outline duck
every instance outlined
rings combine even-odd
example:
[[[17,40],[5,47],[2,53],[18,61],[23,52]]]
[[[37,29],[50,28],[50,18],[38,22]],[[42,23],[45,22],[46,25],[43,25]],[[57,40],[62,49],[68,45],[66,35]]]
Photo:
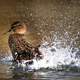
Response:
[[[8,31],[10,34],[9,33],[8,44],[13,57],[13,61],[17,62],[21,62],[22,60],[26,60],[30,61],[36,57],[37,59],[41,59],[42,57],[42,55],[40,51],[39,50],[40,45],[39,45],[35,47],[33,47],[30,43],[26,41],[25,36],[25,35],[28,31],[26,23],[21,21],[16,21],[12,23],[11,26],[11,27]]]

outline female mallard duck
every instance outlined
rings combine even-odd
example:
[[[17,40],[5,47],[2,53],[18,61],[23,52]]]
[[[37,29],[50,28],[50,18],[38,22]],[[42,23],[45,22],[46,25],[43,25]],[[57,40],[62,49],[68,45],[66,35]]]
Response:
[[[38,46],[39,47],[34,47],[32,46],[27,42],[26,41],[24,37],[24,36],[27,31],[27,27],[25,23],[23,22],[18,21],[14,22],[11,26],[11,29],[7,32],[11,32],[12,30],[12,32],[9,36],[8,42],[9,44],[10,50],[11,50],[14,61],[19,61],[20,62],[22,60],[31,60],[32,59],[37,55],[38,58],[42,58],[40,56],[41,54],[38,48],[40,47]]]

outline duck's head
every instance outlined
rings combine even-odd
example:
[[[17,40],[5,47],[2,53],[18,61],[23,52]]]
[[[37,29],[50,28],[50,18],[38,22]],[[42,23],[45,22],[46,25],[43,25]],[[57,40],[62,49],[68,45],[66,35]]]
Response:
[[[27,31],[27,26],[24,22],[18,21],[14,22],[11,26],[11,27],[8,32],[14,31],[12,32],[20,34],[25,34]]]

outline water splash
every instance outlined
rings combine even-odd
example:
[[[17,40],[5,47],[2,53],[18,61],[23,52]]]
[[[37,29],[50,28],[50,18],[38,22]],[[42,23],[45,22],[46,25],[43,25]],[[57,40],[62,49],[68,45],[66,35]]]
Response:
[[[70,65],[80,67],[79,64],[80,66],[80,59],[76,57],[76,55],[79,50],[76,48],[74,52],[72,52],[72,48],[71,50],[69,46],[66,48],[61,48],[57,49],[56,46],[52,45],[52,46],[47,45],[50,43],[46,42],[45,43],[41,45],[40,50],[42,53],[44,57],[42,58],[44,59],[39,60],[33,59],[33,64],[28,66],[29,69],[37,69],[35,70],[42,68],[49,68],[53,69],[58,67],[59,66],[66,65]],[[12,60],[12,56],[10,56],[3,58],[2,61],[8,63],[9,63],[10,60]],[[23,69],[27,68],[26,63],[25,65],[26,61],[24,61],[20,64],[18,64],[18,67],[21,67],[19,66],[23,67]]]
[[[20,63],[19,62],[18,67],[22,67],[24,71],[25,70],[26,70],[27,67],[29,70],[37,69],[36,70],[43,68],[48,68],[52,69],[61,68],[60,66],[64,65],[65,66],[66,65],[80,67],[80,63],[79,54],[80,52],[78,48],[74,48],[70,46],[72,45],[68,45],[67,47],[60,47],[60,44],[59,46],[60,42],[58,41],[56,42],[52,42],[50,46],[50,43],[46,42],[45,42],[41,45],[39,49],[43,55],[43,59],[37,60],[34,58],[33,60],[33,64],[31,65],[26,65],[26,61],[22,61],[22,63]],[[8,65],[9,63],[12,64],[12,62],[9,62],[12,60],[12,56],[11,55],[9,56],[4,58],[0,61],[6,62]],[[58,45],[59,47],[57,47]]]
[[[76,48],[74,52],[72,54],[72,50],[69,45],[67,48],[62,48],[62,47],[58,49],[57,50],[56,46],[52,45],[52,46],[47,45],[50,43],[45,42],[40,48],[40,50],[42,53],[44,57],[42,60],[37,60],[39,61],[35,60],[34,59],[34,64],[30,66],[32,67],[30,68],[36,69],[45,68],[49,68],[53,69],[58,67],[59,66],[66,65],[70,65],[79,67],[80,63],[80,62],[79,58],[76,58],[76,54],[79,50]]]

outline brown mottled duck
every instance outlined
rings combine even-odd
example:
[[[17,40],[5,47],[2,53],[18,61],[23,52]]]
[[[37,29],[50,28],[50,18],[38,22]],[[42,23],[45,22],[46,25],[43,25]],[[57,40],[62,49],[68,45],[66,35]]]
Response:
[[[27,31],[27,27],[25,23],[23,22],[18,21],[14,22],[11,26],[10,30],[7,32],[11,32],[11,35],[10,33],[8,41],[10,49],[11,50],[14,61],[18,61],[21,62],[21,60],[31,60],[36,56],[38,58],[43,58],[41,56],[41,52],[39,50],[39,46],[35,47],[34,47],[26,41],[24,36]]]

